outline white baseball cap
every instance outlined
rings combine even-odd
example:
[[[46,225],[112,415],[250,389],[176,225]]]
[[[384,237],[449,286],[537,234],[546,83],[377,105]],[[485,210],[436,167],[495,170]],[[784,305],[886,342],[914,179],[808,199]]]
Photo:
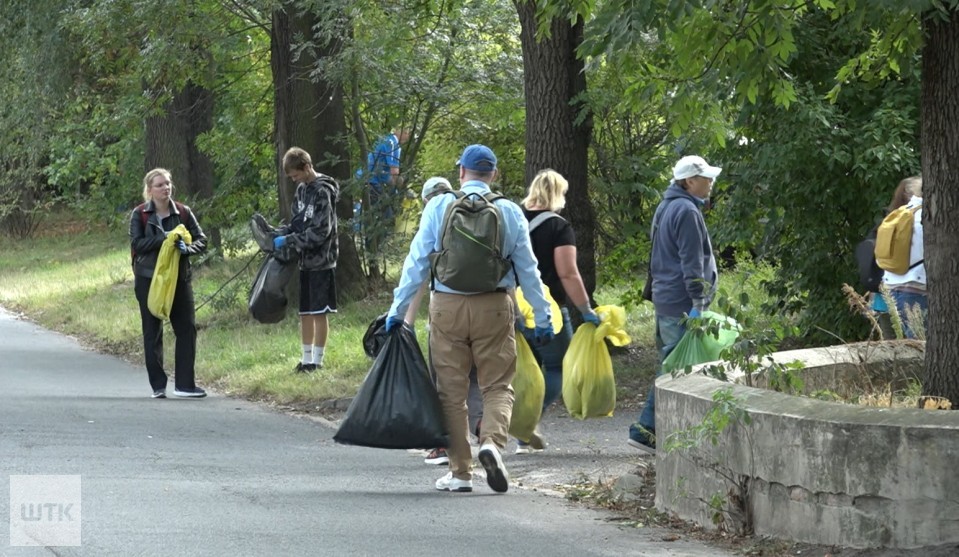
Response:
[[[679,180],[697,176],[702,176],[708,178],[716,178],[721,172],[722,168],[711,166],[700,156],[685,156],[680,159],[673,168],[673,180]]]
[[[449,181],[445,178],[437,176],[430,178],[424,183],[421,196],[424,201],[428,200],[433,195],[436,193],[448,191],[452,191],[452,187]]]

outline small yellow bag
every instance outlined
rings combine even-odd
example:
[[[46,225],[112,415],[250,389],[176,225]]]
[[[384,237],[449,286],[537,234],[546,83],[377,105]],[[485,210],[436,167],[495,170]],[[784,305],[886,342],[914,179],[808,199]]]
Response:
[[[616,399],[616,388],[611,359],[604,339],[608,338],[614,346],[623,346],[629,343],[630,339],[624,328],[626,319],[624,307],[610,306],[599,306],[595,311],[600,317],[601,323],[598,327],[590,323],[584,323],[575,332],[563,362],[563,396],[564,402],[571,416],[582,419],[594,417],[608,417],[613,415]]]
[[[175,293],[178,277],[180,254],[179,250],[176,246],[177,241],[181,239],[188,244],[192,244],[192,236],[184,225],[180,224],[167,235],[161,247],[152,279],[148,296],[148,309],[156,317],[160,319],[168,319],[170,314]]]
[[[545,394],[545,381],[539,365],[536,360],[525,338],[520,334],[516,334],[517,359],[515,375],[512,382],[514,393],[514,401],[509,428],[509,434],[523,442],[529,442],[530,437],[540,420]]]

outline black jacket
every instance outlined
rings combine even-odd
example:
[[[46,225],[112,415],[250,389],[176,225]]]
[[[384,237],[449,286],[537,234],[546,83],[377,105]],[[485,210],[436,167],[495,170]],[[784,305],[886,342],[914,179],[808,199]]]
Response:
[[[187,246],[189,255],[202,254],[206,249],[206,237],[191,209],[184,205],[174,202],[171,206],[170,216],[162,222],[156,214],[154,204],[152,200],[137,207],[132,211],[129,232],[133,257],[133,271],[136,276],[151,278],[158,260],[159,251],[166,237],[165,233],[170,231],[180,224],[184,224],[192,237],[192,243]],[[180,257],[178,280],[191,280],[190,257]],[[145,224],[143,215],[147,216]]]
[[[337,217],[335,207],[339,192],[339,188],[334,178],[320,173],[317,178],[308,184],[300,183],[297,188],[292,206],[292,222],[277,229],[277,234],[287,236],[287,243],[300,253],[300,270],[322,270],[336,268],[338,253]]]

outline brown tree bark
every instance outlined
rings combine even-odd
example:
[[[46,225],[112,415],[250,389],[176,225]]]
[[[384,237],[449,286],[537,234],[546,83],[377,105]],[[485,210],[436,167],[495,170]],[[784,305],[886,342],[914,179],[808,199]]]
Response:
[[[959,173],[959,56],[959,10],[952,8],[948,22],[933,14],[926,14],[923,25],[927,40],[922,52],[922,88],[921,99],[922,121],[923,230],[929,309],[923,395],[949,398],[955,410],[959,405],[959,322],[956,318],[959,313],[959,218],[959,190],[952,184]]]
[[[524,65],[524,85],[526,108],[526,150],[525,179],[527,186],[539,170],[550,168],[562,174],[568,180],[567,209],[563,214],[575,231],[578,257],[577,263],[590,298],[596,286],[595,251],[595,214],[590,200],[587,179],[588,150],[592,132],[592,118],[590,113],[581,114],[585,107],[576,99],[587,87],[583,61],[577,57],[576,50],[583,40],[583,20],[571,25],[565,19],[554,19],[550,24],[550,38],[536,39],[536,3],[528,0],[514,0],[521,25],[521,37]]]
[[[200,135],[213,128],[214,94],[210,90],[189,82],[164,106],[161,114],[146,118],[145,143],[145,172],[158,166],[170,170],[176,190],[174,194],[175,198],[190,205],[201,204],[198,214],[202,214],[202,202],[212,199],[214,192],[214,169],[211,159],[198,149],[196,141]],[[214,247],[221,248],[221,236],[218,227],[204,226],[204,230]]]
[[[296,187],[286,176],[282,168],[282,156],[292,146],[301,147],[311,154],[316,170],[332,176],[342,183],[350,177],[350,170],[347,147],[345,141],[347,131],[342,90],[339,84],[324,79],[321,73],[312,75],[319,61],[338,54],[342,45],[336,38],[324,43],[316,38],[311,48],[299,49],[299,56],[293,57],[294,42],[302,38],[311,39],[317,20],[310,12],[300,12],[293,2],[285,2],[282,8],[274,11],[271,38],[271,60],[275,97],[275,133],[278,200],[281,218],[287,220],[291,217],[291,206]],[[366,279],[361,267],[359,255],[345,221],[352,217],[352,199],[341,191],[336,211],[340,220],[339,237],[339,257],[336,274],[339,297],[345,301],[358,299],[366,295]]]

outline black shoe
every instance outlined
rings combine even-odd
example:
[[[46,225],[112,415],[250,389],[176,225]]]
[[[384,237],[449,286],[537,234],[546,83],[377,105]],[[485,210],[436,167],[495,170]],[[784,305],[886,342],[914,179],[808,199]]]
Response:
[[[154,390],[153,394],[151,396],[158,399],[161,398],[166,398],[166,389],[164,388],[165,389],[160,389]]]
[[[198,398],[202,398],[207,396],[207,393],[203,389],[196,387],[191,388],[183,388],[185,389],[176,388],[173,394],[179,397]]]
[[[311,373],[317,370],[317,364],[305,364],[301,362],[297,364],[293,371],[296,373]]]
[[[631,431],[628,443],[630,446],[648,454],[655,455],[656,453],[656,442],[655,433],[644,429],[640,429]]]

